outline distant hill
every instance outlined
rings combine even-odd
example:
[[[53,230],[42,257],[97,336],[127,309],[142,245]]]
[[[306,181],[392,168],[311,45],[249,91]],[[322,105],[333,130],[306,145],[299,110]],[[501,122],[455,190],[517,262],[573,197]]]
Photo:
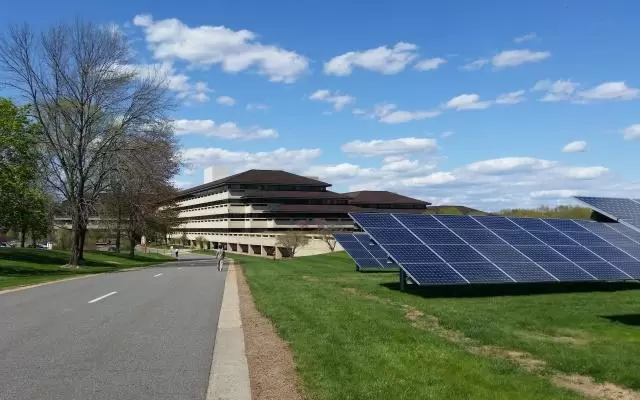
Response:
[[[468,207],[464,206],[452,205],[442,205],[438,206],[430,206],[426,208],[425,213],[428,214],[438,214],[461,215],[489,215],[489,213]]]
[[[535,217],[542,218],[555,218],[578,219],[583,219],[587,220],[592,219],[598,219],[597,216],[593,215],[592,210],[586,207],[561,205],[556,207],[550,207],[544,206],[533,209],[508,209],[502,210],[497,214],[505,216]]]

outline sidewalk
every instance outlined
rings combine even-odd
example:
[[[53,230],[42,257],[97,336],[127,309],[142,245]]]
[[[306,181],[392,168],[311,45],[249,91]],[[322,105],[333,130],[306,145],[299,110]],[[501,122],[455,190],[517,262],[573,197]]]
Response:
[[[206,400],[251,400],[251,391],[248,366],[245,351],[244,334],[241,320],[235,262],[229,258],[227,274],[215,341],[214,351]]]

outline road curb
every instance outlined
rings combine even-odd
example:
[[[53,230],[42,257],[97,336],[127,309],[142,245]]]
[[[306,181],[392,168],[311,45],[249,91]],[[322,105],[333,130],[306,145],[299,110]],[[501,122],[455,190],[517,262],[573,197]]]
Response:
[[[230,262],[226,278],[222,303],[218,322],[207,394],[206,400],[251,400],[251,389],[247,359],[245,351],[244,334],[240,314],[238,288],[236,274],[236,262]]]

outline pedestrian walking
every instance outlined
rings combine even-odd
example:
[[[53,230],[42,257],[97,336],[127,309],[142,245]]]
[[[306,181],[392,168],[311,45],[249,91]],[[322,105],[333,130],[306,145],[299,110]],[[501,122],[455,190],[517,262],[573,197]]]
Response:
[[[175,255],[176,259],[178,259],[178,255],[179,251],[178,249],[175,249]]]
[[[226,253],[225,248],[224,246],[220,246],[218,249],[216,256],[217,260],[217,267],[218,271],[222,271],[224,260]]]

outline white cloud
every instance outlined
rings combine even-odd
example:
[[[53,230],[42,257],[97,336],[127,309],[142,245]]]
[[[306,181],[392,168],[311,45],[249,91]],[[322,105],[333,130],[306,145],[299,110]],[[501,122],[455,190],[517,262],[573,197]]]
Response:
[[[383,171],[400,172],[404,172],[414,170],[420,168],[420,162],[417,160],[402,159],[396,161],[383,163],[382,167],[380,169]]]
[[[537,82],[531,90],[534,91],[546,91],[545,96],[540,99],[540,101],[547,102],[552,102],[568,100],[574,95],[576,89],[579,85],[569,80],[558,80],[554,82],[548,79]]]
[[[514,42],[516,43],[520,43],[533,40],[537,38],[537,34],[532,32],[533,33],[530,33],[514,38]]]
[[[462,94],[451,99],[446,103],[444,107],[450,109],[462,110],[477,109],[485,109],[491,106],[492,102],[490,101],[480,101],[479,95],[475,94]]]
[[[375,105],[373,111],[369,112],[361,109],[355,109],[352,114],[359,115],[363,115],[369,118],[375,119],[382,123],[389,124],[397,124],[404,123],[416,120],[420,120],[437,117],[442,113],[440,110],[416,110],[410,111],[397,109],[397,105],[392,103],[380,103]]]
[[[292,83],[308,70],[309,62],[306,57],[274,45],[267,45],[256,41],[257,35],[249,30],[240,30],[236,31],[222,26],[214,26],[204,25],[192,28],[175,18],[156,21],[149,15],[137,15],[133,20],[133,24],[144,29],[147,42],[156,59],[165,60],[172,60],[179,59],[187,61],[193,66],[206,67],[216,65],[220,65],[225,72],[236,73],[255,67],[259,74],[267,76],[270,81]]]
[[[569,143],[563,147],[562,152],[584,152],[586,149],[586,145],[587,145],[586,141],[574,141]]]
[[[567,178],[582,180],[583,179],[588,180],[598,178],[608,173],[609,169],[601,166],[594,166],[592,167],[566,167],[558,168],[558,172],[562,175]]]
[[[480,69],[486,65],[490,62],[488,59],[478,59],[463,66],[459,68],[467,71],[471,71]]]
[[[623,130],[624,139],[628,140],[639,139],[640,137],[640,124],[633,124]]]
[[[217,103],[223,105],[232,106],[236,104],[236,100],[233,98],[229,96],[221,96],[216,99],[216,101]]]
[[[116,66],[116,70],[120,72],[136,74],[141,79],[153,80],[162,83],[180,99],[194,100],[198,102],[205,102],[209,100],[207,93],[212,91],[205,82],[197,82],[191,85],[189,76],[182,73],[177,72],[171,62],[164,62],[153,64],[136,64],[120,65]]]
[[[508,93],[500,94],[496,100],[496,104],[517,104],[526,100],[523,96],[526,90],[520,90],[518,91],[510,92]]]
[[[355,67],[357,67],[384,74],[396,74],[404,70],[408,64],[415,60],[417,56],[416,51],[418,47],[409,43],[399,42],[392,47],[383,46],[363,51],[351,51],[333,58],[324,64],[324,70],[325,74],[330,75],[345,76],[350,75]]]
[[[530,196],[535,199],[550,199],[567,198],[571,198],[580,194],[580,190],[558,189],[552,189],[550,190],[540,190],[531,192]]]
[[[292,149],[280,148],[272,151],[256,152],[257,153],[231,151],[224,149],[212,147],[200,147],[196,148],[189,148],[183,149],[181,156],[185,163],[194,167],[201,168],[213,165],[222,165],[236,172],[254,168],[261,169],[281,169],[293,171],[300,171],[309,166],[312,161],[318,158],[321,154],[321,150],[316,148],[290,150]]]
[[[310,95],[308,99],[316,101],[321,101],[333,104],[334,110],[338,111],[342,110],[345,106],[353,103],[356,101],[355,97],[340,94],[337,92],[332,93],[331,91],[327,90],[318,90]]]
[[[364,109],[358,108],[354,108],[352,111],[353,114],[356,115],[366,115],[367,113]]]
[[[624,81],[609,82],[603,83],[591,89],[583,91],[578,93],[578,96],[587,100],[630,100],[638,98],[640,94],[640,89],[632,88],[628,87]]]
[[[186,120],[175,120],[173,124],[176,135],[180,136],[189,135],[198,135],[208,137],[216,137],[224,139],[243,139],[245,140],[271,138],[277,138],[278,134],[276,130],[263,128],[256,126],[246,128],[242,128],[233,122],[227,122],[219,124],[212,120]]]
[[[455,173],[449,172],[439,171],[420,177],[415,177],[402,180],[402,184],[406,186],[426,186],[441,185],[453,182],[457,180]]]
[[[267,110],[271,107],[269,105],[257,103],[250,103],[246,105],[246,109],[249,111],[260,110]]]
[[[445,131],[444,133],[443,131],[440,135],[441,138],[446,138],[451,136],[455,133],[452,131]]]
[[[552,161],[533,158],[534,157],[505,157],[479,161],[466,165],[465,169],[472,172],[484,174],[502,174],[515,173],[524,171],[539,170],[547,169],[552,167],[557,164]]]
[[[417,62],[414,68],[421,71],[435,70],[448,61],[443,58],[437,57],[435,58],[427,59]]]
[[[503,51],[492,58],[492,64],[497,68],[501,68],[517,66],[522,64],[543,61],[551,56],[551,52],[536,52],[526,49],[521,49],[517,50],[511,50]]]
[[[358,140],[346,143],[341,146],[341,150],[346,153],[369,156],[393,155],[419,152],[423,153],[438,150],[437,139],[427,138],[405,137],[396,139],[386,140],[377,140],[364,141]],[[400,161],[396,159],[391,162]]]

